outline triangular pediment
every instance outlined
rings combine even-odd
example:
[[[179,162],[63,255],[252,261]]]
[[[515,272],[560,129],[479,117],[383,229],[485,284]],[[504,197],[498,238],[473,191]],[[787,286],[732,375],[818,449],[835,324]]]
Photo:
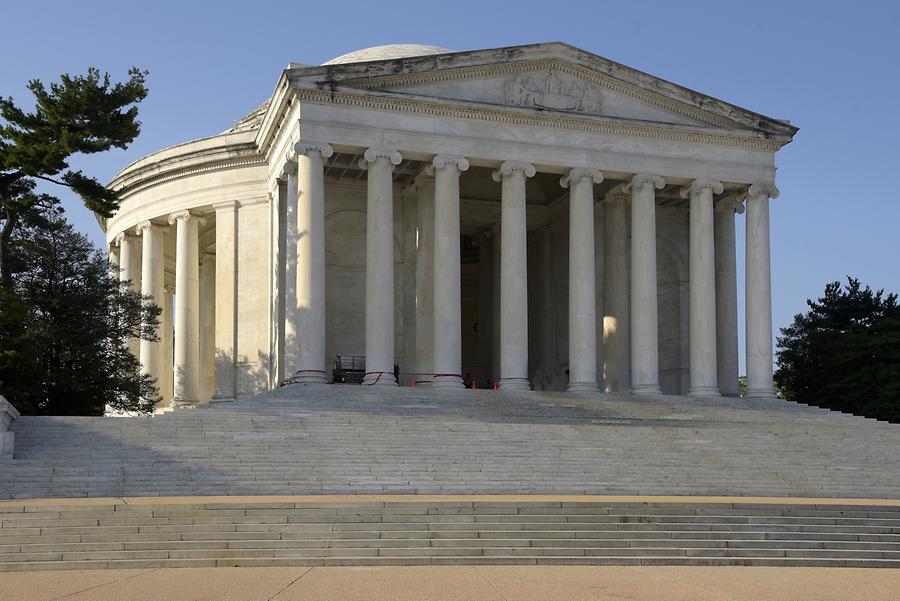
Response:
[[[534,111],[540,113],[563,114],[692,126],[742,127],[734,122],[678,106],[674,103],[629,89],[603,77],[587,72],[577,66],[557,61],[537,61],[470,69],[453,73],[398,77],[347,82],[348,86],[438,101],[450,101]]]
[[[797,130],[787,122],[766,117],[688,89],[561,43],[547,43],[525,46],[289,69],[287,75],[292,87],[335,93],[364,94],[374,98],[386,98],[538,114],[647,124],[666,127],[727,130],[740,134],[789,141]]]

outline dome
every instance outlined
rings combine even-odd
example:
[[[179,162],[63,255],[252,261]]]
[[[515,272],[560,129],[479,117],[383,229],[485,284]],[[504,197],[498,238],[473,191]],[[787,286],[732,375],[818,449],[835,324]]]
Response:
[[[344,54],[327,61],[322,65],[330,65],[394,59],[410,57],[414,57],[455,52],[450,49],[431,45],[411,44],[392,44],[369,47]]]

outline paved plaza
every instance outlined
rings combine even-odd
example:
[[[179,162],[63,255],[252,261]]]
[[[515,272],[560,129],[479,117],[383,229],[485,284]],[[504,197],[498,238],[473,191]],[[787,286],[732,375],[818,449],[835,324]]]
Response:
[[[794,601],[801,598],[822,601],[895,601],[900,587],[900,570],[868,570],[812,568],[598,567],[449,566],[445,567],[246,568],[115,570],[27,573],[0,573],[0,587],[6,601],[155,601],[162,598],[168,601],[494,601],[619,601],[623,599],[650,599],[657,601]]]

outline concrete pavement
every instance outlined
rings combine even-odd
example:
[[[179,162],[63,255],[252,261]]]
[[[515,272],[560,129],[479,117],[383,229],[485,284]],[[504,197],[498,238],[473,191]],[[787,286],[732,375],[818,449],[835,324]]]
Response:
[[[900,595],[900,570],[886,569],[875,570],[830,568],[702,567],[456,566],[446,567],[218,568],[0,573],[0,597],[5,601],[260,601],[363,601],[537,601],[541,600],[594,601],[649,600],[656,601],[778,601],[816,600],[827,601],[895,601]]]

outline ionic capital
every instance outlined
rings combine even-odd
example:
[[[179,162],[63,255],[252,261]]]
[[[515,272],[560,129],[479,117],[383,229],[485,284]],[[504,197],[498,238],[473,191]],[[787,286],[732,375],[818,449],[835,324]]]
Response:
[[[150,230],[155,224],[149,220],[147,220],[137,224],[135,227],[135,231],[136,235],[141,236],[146,232]]]
[[[751,184],[747,191],[748,197],[754,197],[765,196],[769,198],[778,198],[780,192],[774,183],[762,182]]]
[[[286,152],[280,175],[281,180],[297,174],[297,153],[291,150]]]
[[[360,164],[364,169],[367,168],[366,163],[373,163],[379,158],[387,158],[392,165],[399,165],[402,161],[402,155],[397,150],[386,148],[378,148],[374,147],[368,149],[364,152],[363,159],[361,159]]]
[[[116,246],[121,246],[123,242],[129,235],[128,233],[124,231],[120,233],[114,238],[114,242]]]
[[[304,140],[299,140],[294,144],[293,149],[297,155],[307,155],[312,152],[318,152],[322,158],[328,158],[332,156],[334,151],[331,145],[327,143]]]
[[[501,182],[503,177],[508,176],[517,171],[521,171],[527,179],[536,175],[536,170],[532,163],[517,161],[508,161],[501,164],[499,168],[492,173],[492,179],[496,182]]]
[[[629,187],[627,183],[620,183],[608,191],[604,197],[604,201],[606,204],[623,203],[630,201]]]
[[[194,216],[190,211],[186,210],[182,210],[177,212],[171,213],[168,218],[168,222],[170,225],[175,223],[179,221],[186,222]]]
[[[432,166],[436,169],[442,169],[449,165],[455,165],[457,169],[461,172],[467,171],[469,168],[469,161],[465,158],[461,156],[438,154],[432,161]]]
[[[598,184],[603,181],[604,177],[601,171],[597,169],[587,168],[573,168],[564,176],[559,181],[562,188],[569,188],[571,181],[586,178],[590,179],[594,183]]]
[[[431,165],[427,165],[417,174],[412,183],[411,188],[417,188],[421,187],[434,186],[434,167]]]
[[[705,189],[709,189],[715,194],[720,194],[724,191],[724,187],[722,183],[715,180],[699,179],[695,179],[689,186],[685,186],[680,189],[679,193],[682,198],[688,198],[691,193],[698,193]]]
[[[665,187],[666,183],[662,176],[643,173],[639,173],[634,175],[630,181],[625,184],[628,192],[629,192],[634,188],[639,188],[647,185],[651,185],[656,189],[662,189]]]
[[[715,203],[714,210],[724,212],[730,211],[741,215],[745,210],[744,203],[747,193],[745,192],[736,192],[725,197]]]

